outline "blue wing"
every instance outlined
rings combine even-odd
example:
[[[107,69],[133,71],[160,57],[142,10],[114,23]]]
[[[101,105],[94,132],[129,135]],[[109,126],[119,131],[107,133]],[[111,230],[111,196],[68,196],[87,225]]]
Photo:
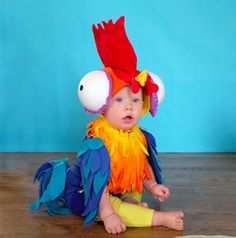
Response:
[[[99,205],[100,200],[103,192],[108,182],[110,175],[110,157],[106,148],[102,140],[98,138],[85,139],[82,145],[81,149],[77,157],[78,163],[81,170],[82,185],[84,192],[84,203],[85,209],[82,215],[86,217],[85,218],[84,225],[88,225],[92,223],[95,219],[98,213]]]
[[[141,130],[145,136],[147,140],[148,146],[148,151],[149,155],[148,159],[149,163],[151,166],[153,170],[157,183],[161,184],[162,182],[162,178],[161,174],[162,170],[159,164],[160,164],[160,161],[158,159],[158,154],[156,148],[156,144],[154,136],[150,133],[142,129]]]
[[[68,158],[63,160],[58,160],[50,161],[44,164],[37,170],[34,179],[34,183],[37,179],[40,183],[39,188],[39,199],[29,205],[32,211],[36,211],[45,203],[48,211],[51,215],[64,214],[71,214],[71,210],[64,208],[65,204],[64,194],[66,178],[66,173],[68,166],[69,168],[68,162]]]

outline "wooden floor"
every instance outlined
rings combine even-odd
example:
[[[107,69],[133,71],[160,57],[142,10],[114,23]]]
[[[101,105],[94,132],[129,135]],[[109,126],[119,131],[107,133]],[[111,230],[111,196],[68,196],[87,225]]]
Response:
[[[159,154],[164,172],[165,183],[171,190],[171,196],[169,200],[164,203],[158,203],[146,194],[144,196],[151,206],[161,210],[184,210],[185,214],[185,228],[183,232],[179,232],[169,229],[161,227],[157,228],[128,228],[126,232],[118,236],[120,237],[135,238],[139,237],[146,238],[152,237],[163,238],[194,234],[203,234],[214,235],[218,234],[236,236],[236,154]],[[105,232],[101,223],[97,223],[87,228],[83,228],[81,219],[73,215],[52,217],[43,210],[37,213],[31,213],[27,207],[29,203],[36,199],[37,193],[37,186],[32,184],[32,180],[35,169],[42,163],[52,159],[61,159],[69,156],[74,161],[75,153],[0,153],[0,237],[32,237],[34,238],[41,237],[45,238],[50,237],[115,237]]]

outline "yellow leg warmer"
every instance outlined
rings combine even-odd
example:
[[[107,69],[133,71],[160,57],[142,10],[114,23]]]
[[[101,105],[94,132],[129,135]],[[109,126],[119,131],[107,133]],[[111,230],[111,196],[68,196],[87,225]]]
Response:
[[[134,198],[137,202],[141,202],[142,198],[142,193],[139,193],[135,191],[130,191],[132,192],[128,192],[121,195],[121,199],[125,199],[123,198],[129,197]]]
[[[115,211],[122,219],[126,225],[126,226],[131,227],[150,227],[152,224],[152,222],[154,211],[153,209],[146,208],[133,204],[124,202],[120,199],[116,197],[110,196],[110,200],[113,207]]]

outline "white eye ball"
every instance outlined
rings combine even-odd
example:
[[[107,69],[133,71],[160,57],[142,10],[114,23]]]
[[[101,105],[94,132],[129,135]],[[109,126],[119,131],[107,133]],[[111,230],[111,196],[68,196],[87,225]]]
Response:
[[[165,88],[164,84],[158,75],[155,74],[151,72],[148,72],[154,82],[154,83],[158,85],[159,89],[157,93],[158,99],[158,104],[159,104],[163,101],[165,94]]]
[[[78,87],[78,95],[80,99],[81,103],[82,103],[86,110],[92,113],[101,113],[109,100],[111,96],[110,89],[110,82],[105,72],[103,71],[97,70],[99,71],[93,71],[85,75],[81,80]]]

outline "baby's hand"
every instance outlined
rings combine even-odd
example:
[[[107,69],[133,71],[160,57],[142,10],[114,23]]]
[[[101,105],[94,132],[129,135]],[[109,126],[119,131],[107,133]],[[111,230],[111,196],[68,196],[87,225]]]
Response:
[[[169,197],[170,193],[169,189],[163,185],[157,184],[155,184],[151,186],[149,190],[151,195],[153,196],[151,197],[153,197],[160,200],[160,201],[164,201]]]
[[[126,226],[125,224],[119,215],[115,213],[111,213],[110,215],[106,216],[103,220],[105,228],[106,231],[111,234],[118,234],[125,231],[126,230]]]

